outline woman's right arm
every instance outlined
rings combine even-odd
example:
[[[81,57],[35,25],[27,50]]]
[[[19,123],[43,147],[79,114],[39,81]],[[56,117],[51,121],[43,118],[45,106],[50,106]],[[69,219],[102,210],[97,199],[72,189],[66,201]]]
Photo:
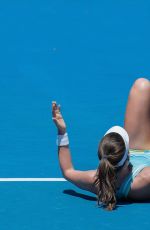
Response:
[[[146,167],[137,175],[139,176],[136,176],[131,186],[131,189],[128,195],[128,198],[133,200],[140,201],[148,201],[146,200],[150,201],[150,167]]]

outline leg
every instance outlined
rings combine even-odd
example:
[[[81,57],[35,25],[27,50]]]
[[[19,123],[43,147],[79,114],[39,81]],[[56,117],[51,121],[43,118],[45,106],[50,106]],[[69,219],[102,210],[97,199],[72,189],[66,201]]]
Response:
[[[134,83],[129,94],[128,100],[125,117],[124,126],[129,135],[130,141],[130,148],[137,149],[150,149],[150,81],[144,78],[138,78]]]

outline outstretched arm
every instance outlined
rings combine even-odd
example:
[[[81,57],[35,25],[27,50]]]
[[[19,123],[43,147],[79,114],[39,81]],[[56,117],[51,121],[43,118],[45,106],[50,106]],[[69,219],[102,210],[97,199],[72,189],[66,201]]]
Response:
[[[58,155],[60,167],[63,175],[67,180],[71,182],[77,186],[82,189],[87,190],[91,192],[96,193],[96,190],[94,186],[93,185],[95,178],[96,170],[92,170],[84,171],[75,170],[72,162],[71,155],[69,147],[69,144],[66,145],[58,146]],[[60,111],[60,107],[56,102],[52,102],[52,118],[58,130],[58,135],[64,135],[66,132],[66,125],[64,120]]]

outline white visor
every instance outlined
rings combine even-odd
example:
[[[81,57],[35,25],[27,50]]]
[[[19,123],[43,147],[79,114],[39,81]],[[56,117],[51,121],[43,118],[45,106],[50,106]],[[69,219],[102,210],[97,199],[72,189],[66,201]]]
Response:
[[[112,132],[113,132],[117,133],[121,135],[124,141],[126,149],[123,157],[120,162],[115,166],[119,167],[122,166],[126,160],[128,156],[129,146],[129,136],[126,130],[123,128],[119,126],[114,126],[108,130],[105,134],[104,137],[107,133],[108,134]]]

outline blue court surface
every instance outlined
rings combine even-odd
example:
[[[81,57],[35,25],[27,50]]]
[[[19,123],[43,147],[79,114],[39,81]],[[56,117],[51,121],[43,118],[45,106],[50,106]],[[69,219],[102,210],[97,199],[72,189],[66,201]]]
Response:
[[[146,0],[129,0],[123,1],[99,0],[91,1],[73,0],[67,1],[53,0],[0,0],[0,109],[0,178],[27,178],[37,180],[33,178],[62,178],[57,156],[56,137],[57,132],[51,118],[51,101],[55,100],[61,104],[63,114],[67,124],[73,163],[76,169],[85,170],[94,169],[98,166],[97,151],[98,143],[107,129],[114,125],[123,126],[127,100],[130,89],[135,80],[140,77],[150,78],[150,2]],[[46,181],[28,181],[20,182],[0,181],[0,230],[26,230],[87,229],[146,229],[150,229],[150,203],[120,203],[115,211],[109,212],[97,207],[95,196],[78,188],[66,181]]]

